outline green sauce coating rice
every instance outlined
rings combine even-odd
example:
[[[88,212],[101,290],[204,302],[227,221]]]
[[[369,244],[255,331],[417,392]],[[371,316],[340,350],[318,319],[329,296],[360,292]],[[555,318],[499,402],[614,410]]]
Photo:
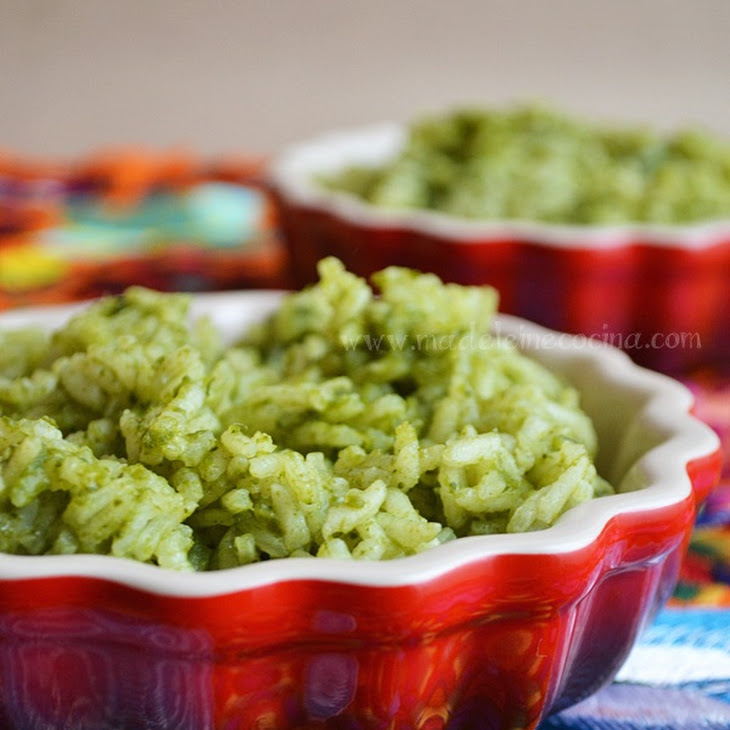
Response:
[[[126,557],[178,570],[220,569],[289,555],[382,560],[414,554],[461,536],[542,529],[579,502],[613,492],[595,469],[596,435],[574,389],[506,341],[489,334],[498,301],[494,289],[444,284],[434,276],[391,266],[375,275],[372,287],[331,258],[319,262],[320,282],[284,297],[277,311],[229,345],[207,320],[191,320],[188,295],[159,293],[139,287],[93,302],[51,334],[30,329],[0,332],[0,551],[18,554],[97,553]]]
[[[397,210],[428,209],[465,219],[538,221],[564,224],[687,223],[730,218],[730,142],[700,130],[684,130],[663,134],[650,128],[594,124],[535,105],[501,109],[463,108],[418,119],[408,126],[404,147],[392,161],[376,168],[351,167],[319,181],[327,188],[356,195],[379,208]]]

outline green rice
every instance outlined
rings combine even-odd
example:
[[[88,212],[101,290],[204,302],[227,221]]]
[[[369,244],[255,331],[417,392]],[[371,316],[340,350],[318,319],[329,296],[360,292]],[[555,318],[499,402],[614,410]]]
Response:
[[[356,195],[381,208],[395,210],[427,209],[472,220],[522,220],[573,224],[650,223],[675,224],[730,218],[730,143],[700,130],[683,130],[664,134],[649,128],[594,124],[533,105],[503,109],[465,108],[417,120],[408,127],[404,147],[392,161],[376,167],[351,167],[321,180],[326,187]]]
[[[284,297],[275,313],[230,345],[207,320],[191,320],[189,295],[159,293],[139,287],[93,302],[51,334],[31,329],[0,332],[0,551],[17,554],[99,553],[120,556],[179,570],[221,569],[268,559],[303,556],[383,560],[414,554],[462,536],[536,530],[550,526],[572,505],[613,491],[595,469],[596,435],[574,389],[506,341],[489,334],[498,301],[494,289],[444,284],[434,276],[394,267],[375,274],[372,285],[348,272],[334,258],[321,261],[319,283]]]

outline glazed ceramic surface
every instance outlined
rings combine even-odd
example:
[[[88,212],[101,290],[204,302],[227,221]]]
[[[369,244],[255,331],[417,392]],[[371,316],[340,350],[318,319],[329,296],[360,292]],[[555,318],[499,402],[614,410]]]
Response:
[[[638,225],[607,226],[563,225],[522,222],[473,222],[430,211],[393,212],[379,209],[347,194],[328,191],[316,184],[316,176],[333,173],[351,165],[375,166],[393,157],[403,143],[405,129],[397,125],[380,125],[359,130],[332,133],[287,149],[270,165],[269,178],[291,260],[292,275],[299,284],[314,280],[317,261],[328,254],[337,256],[353,271],[365,276],[391,263],[434,272],[446,280],[464,284],[491,284],[501,292],[501,310],[562,331],[587,334],[626,350],[638,363],[671,373],[706,364],[730,363],[730,318],[727,313],[727,293],[730,288],[730,221],[682,226]]]
[[[290,558],[205,574],[183,574],[108,556],[0,556],[0,727],[7,730],[272,729],[534,729],[542,718],[585,697],[612,679],[639,633],[672,590],[698,507],[718,479],[720,463],[718,437],[692,415],[690,393],[670,378],[639,368],[614,348],[541,329],[525,321],[503,315],[494,328],[576,385],[600,435],[599,469],[622,493],[579,505],[548,530],[525,534],[462,538],[416,556],[379,563]],[[250,292],[197,296],[194,313],[207,313],[231,338],[276,306],[279,294]],[[76,307],[15,312],[0,317],[0,327],[36,323],[54,327]]]

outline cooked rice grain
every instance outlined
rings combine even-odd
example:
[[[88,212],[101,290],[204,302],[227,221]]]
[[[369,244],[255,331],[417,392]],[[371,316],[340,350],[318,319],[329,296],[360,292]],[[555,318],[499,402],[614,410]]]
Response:
[[[494,289],[443,284],[435,276],[392,267],[373,276],[373,288],[331,258],[320,262],[318,284],[285,297],[277,311],[227,348],[211,323],[189,321],[189,297],[133,287],[120,296],[97,300],[51,335],[29,330],[0,333],[7,356],[0,360],[0,550],[16,554],[99,553],[120,556],[182,570],[220,569],[262,560],[292,556],[388,559],[414,554],[461,536],[542,529],[554,523],[567,508],[612,490],[595,470],[596,435],[574,389],[508,343],[488,334],[498,301]]]

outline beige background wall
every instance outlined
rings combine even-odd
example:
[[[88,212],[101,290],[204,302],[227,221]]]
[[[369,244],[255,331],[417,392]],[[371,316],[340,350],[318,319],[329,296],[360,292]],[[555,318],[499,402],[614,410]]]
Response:
[[[159,147],[184,144],[203,154],[238,152],[269,153],[292,141],[330,128],[388,119],[405,120],[415,114],[461,102],[497,103],[515,99],[542,99],[585,114],[665,125],[698,124],[730,136],[730,2],[726,0],[309,0],[242,0],[234,3],[209,0],[0,0],[0,145],[28,154],[73,156],[107,144],[136,143]]]

